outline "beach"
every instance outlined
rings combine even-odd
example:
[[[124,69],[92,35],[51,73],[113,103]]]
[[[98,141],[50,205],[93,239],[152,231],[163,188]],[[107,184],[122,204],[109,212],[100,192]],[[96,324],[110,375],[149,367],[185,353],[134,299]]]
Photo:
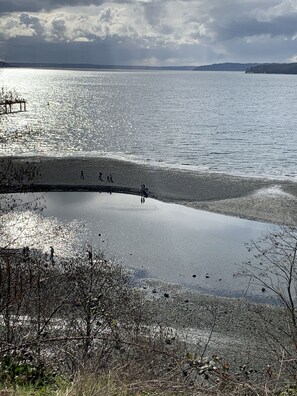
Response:
[[[292,181],[242,177],[216,173],[207,173],[145,165],[105,158],[58,158],[38,157],[8,158],[1,159],[2,170],[11,162],[10,172],[14,174],[25,168],[35,169],[26,180],[18,181],[7,176],[6,181],[1,183],[1,192],[32,191],[92,191],[141,195],[144,190],[148,196],[165,202],[180,204],[202,210],[266,222],[294,226],[297,219],[297,184]],[[143,292],[147,295],[149,303],[154,311],[156,323],[162,323],[173,328],[183,340],[201,350],[208,344],[206,354],[217,354],[230,362],[234,369],[247,362],[261,374],[268,363],[278,369],[277,362],[272,350],[268,350],[265,338],[267,324],[271,325],[271,320],[278,318],[285,313],[278,307],[269,304],[269,298],[266,304],[252,303],[243,299],[213,296],[187,290],[179,285],[154,279],[146,279]],[[170,297],[164,299],[165,294]]]
[[[36,167],[36,171],[28,178],[19,182],[14,177],[1,182],[1,192],[26,191],[94,191],[114,193],[124,193],[140,195],[143,193],[143,185],[148,196],[165,202],[180,204],[202,210],[265,222],[295,226],[297,219],[297,183],[289,180],[283,180],[243,177],[217,173],[211,173],[140,164],[108,158],[83,158],[25,157],[3,157],[0,164],[4,169],[10,161],[13,165],[12,168],[15,173],[28,166]]]

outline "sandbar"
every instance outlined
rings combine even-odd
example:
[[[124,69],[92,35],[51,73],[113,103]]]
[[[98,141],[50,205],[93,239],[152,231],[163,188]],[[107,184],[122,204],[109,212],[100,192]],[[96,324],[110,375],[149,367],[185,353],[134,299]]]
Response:
[[[297,181],[244,177],[231,175],[149,165],[108,158],[65,157],[61,158],[51,157],[3,157],[0,161],[0,166],[4,168],[11,162],[14,174],[27,165],[36,166],[36,172],[26,179],[19,181],[14,176],[1,181],[0,192],[4,193],[18,191],[94,191],[116,193],[142,194],[142,186],[145,185],[148,196],[165,202],[176,203],[207,211],[272,223],[295,226],[297,219]]]

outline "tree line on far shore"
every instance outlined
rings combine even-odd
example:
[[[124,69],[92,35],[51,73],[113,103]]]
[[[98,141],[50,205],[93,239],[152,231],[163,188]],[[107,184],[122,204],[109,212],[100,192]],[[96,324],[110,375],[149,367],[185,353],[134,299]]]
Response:
[[[273,74],[297,74],[297,63],[272,63],[268,64],[261,64],[254,66],[251,67],[246,70],[246,73],[252,73]]]

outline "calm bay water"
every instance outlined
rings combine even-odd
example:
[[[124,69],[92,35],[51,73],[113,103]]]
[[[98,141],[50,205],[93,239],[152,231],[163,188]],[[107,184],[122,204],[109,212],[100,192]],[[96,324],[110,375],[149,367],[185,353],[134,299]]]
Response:
[[[251,260],[252,254],[248,252],[245,243],[261,238],[265,234],[276,230],[276,226],[268,224],[205,212],[173,204],[167,204],[149,198],[143,205],[139,197],[126,195],[74,192],[52,192],[45,195],[45,207],[41,217],[31,212],[26,212],[14,222],[12,214],[3,219],[8,241],[14,236],[14,248],[21,248],[27,246],[49,253],[51,244],[55,247],[55,256],[68,256],[87,243],[103,251],[107,257],[126,267],[133,269],[140,282],[147,278],[152,278],[185,286],[195,290],[222,295],[243,296],[247,290],[248,279],[234,278],[234,274],[239,272],[244,261]],[[18,198],[26,202],[44,194],[18,194]],[[260,286],[249,286],[249,294],[262,294]],[[80,230],[76,237],[76,230]]]
[[[240,73],[223,72],[93,71],[7,69],[1,74],[0,83],[7,89],[15,89],[28,100],[28,112],[6,117],[2,122],[2,128],[8,135],[19,129],[31,132],[12,144],[0,146],[0,155],[91,156],[104,156],[173,167],[188,167],[192,169],[247,175],[267,176],[274,178],[292,178],[297,180],[296,154],[297,146],[297,80],[296,76],[276,75],[256,75]]]

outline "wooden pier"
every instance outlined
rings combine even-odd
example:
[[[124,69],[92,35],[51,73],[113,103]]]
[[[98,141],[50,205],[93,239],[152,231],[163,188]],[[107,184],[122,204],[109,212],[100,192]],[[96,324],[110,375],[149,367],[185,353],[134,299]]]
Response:
[[[1,99],[0,97],[0,114],[8,114],[18,112],[25,112],[26,110],[26,101],[27,100],[18,98],[12,99]],[[15,105],[18,105],[18,107],[15,111]]]

